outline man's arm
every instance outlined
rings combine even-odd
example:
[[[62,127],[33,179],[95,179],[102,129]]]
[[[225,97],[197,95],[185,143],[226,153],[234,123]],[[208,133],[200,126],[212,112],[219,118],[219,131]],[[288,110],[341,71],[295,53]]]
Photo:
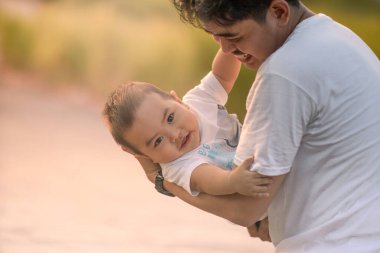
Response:
[[[158,170],[160,170],[161,169],[159,165],[159,164],[154,163],[149,159],[141,157],[135,157],[138,161],[144,170],[145,173],[148,179],[154,184],[155,182],[156,175],[158,174]]]
[[[268,192],[270,197],[264,198],[256,198],[245,196],[239,194],[223,195],[212,195],[201,193],[196,197],[191,195],[181,187],[173,183],[164,180],[164,188],[169,191],[187,203],[202,210],[226,219],[241,226],[248,227],[252,226],[255,222],[261,218],[266,211],[270,203],[277,192],[282,182],[286,175],[282,175],[280,176],[272,177],[272,182]],[[153,183],[157,171],[159,167],[148,159],[138,158],[138,160],[142,166],[149,180]]]
[[[223,53],[223,52],[220,48],[213,61],[212,66],[212,71],[218,80],[222,85],[227,93],[228,94],[230,93],[239,74],[241,66],[241,62],[234,56],[230,54]]]
[[[245,196],[238,194],[215,196],[217,195],[210,195],[202,193],[195,197],[194,197],[189,194],[182,188],[172,183],[165,181],[164,184],[165,188],[184,201],[200,209],[226,219],[241,226],[248,227],[253,225],[258,220],[259,220],[266,211],[270,203],[277,192],[285,176],[284,174],[280,176],[272,177],[272,181],[273,181],[269,190],[269,198],[254,198]]]

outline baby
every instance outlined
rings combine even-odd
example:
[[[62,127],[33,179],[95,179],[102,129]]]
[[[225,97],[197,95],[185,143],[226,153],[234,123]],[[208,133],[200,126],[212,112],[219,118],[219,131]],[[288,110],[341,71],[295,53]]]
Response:
[[[234,169],[233,158],[238,144],[241,126],[236,116],[228,113],[224,106],[240,71],[240,62],[237,57],[225,54],[219,50],[214,59],[211,72],[202,79],[201,83],[186,93],[182,101],[173,91],[168,93],[151,84],[140,82],[132,82],[121,86],[111,94],[105,106],[103,113],[114,140],[126,151],[138,158],[146,158],[155,163],[159,163],[162,169],[162,174],[165,179],[182,187],[195,197],[201,192],[214,195],[224,195],[236,193],[257,197],[263,197],[268,196],[267,191],[272,179],[253,172],[245,170],[245,163]],[[162,193],[170,195],[162,186],[156,185],[157,189]],[[156,184],[160,181],[156,179]],[[249,159],[246,163],[253,160]]]

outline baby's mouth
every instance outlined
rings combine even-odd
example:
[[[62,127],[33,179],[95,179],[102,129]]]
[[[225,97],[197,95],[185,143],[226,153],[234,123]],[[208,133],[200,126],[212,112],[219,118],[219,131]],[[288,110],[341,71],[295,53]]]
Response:
[[[186,146],[186,145],[188,142],[190,138],[190,133],[188,133],[182,140],[180,147],[180,149],[181,149]]]

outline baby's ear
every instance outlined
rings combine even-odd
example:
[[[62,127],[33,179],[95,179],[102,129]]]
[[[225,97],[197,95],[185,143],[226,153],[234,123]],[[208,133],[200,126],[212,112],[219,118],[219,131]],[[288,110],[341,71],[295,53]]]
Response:
[[[133,150],[126,146],[121,146],[122,150],[134,156],[135,158],[139,158],[150,159],[150,158],[144,155],[135,153]]]
[[[173,91],[170,91],[170,94],[175,100],[177,102],[184,106],[188,109],[190,109],[190,107],[186,104],[182,102],[181,98],[178,97],[175,91],[171,90]]]
[[[182,104],[182,102],[181,97],[180,99],[174,90],[171,90],[170,93],[171,96],[178,102]]]
[[[129,147],[125,146],[121,146],[121,149],[126,152],[131,154],[134,155],[134,153]]]
[[[140,154],[133,154],[136,159],[140,159],[138,158],[142,159],[140,158],[144,159],[148,159],[151,160],[148,156]]]

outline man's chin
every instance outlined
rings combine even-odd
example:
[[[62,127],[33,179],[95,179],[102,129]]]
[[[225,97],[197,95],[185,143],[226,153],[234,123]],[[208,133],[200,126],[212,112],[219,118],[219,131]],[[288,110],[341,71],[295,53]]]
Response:
[[[250,62],[244,63],[244,66],[248,68],[249,69],[257,71],[260,67],[261,65],[262,64],[257,61],[254,61]]]
[[[244,64],[245,67],[251,70],[257,71],[259,67],[255,66],[257,65],[248,64]]]

